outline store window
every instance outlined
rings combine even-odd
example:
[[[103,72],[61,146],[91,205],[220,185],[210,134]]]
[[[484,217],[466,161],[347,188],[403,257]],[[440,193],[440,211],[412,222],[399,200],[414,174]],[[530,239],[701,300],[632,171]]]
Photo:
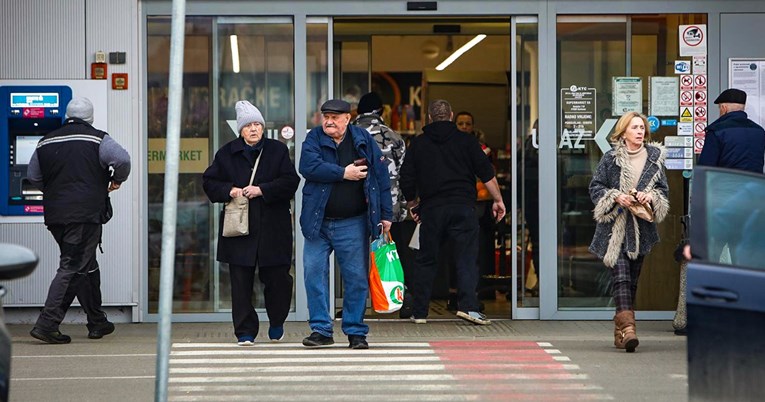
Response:
[[[610,126],[621,114],[613,103],[615,82],[621,80],[636,83],[632,91],[641,97],[635,108],[645,115],[649,114],[648,84],[652,77],[676,77],[672,61],[679,59],[678,30],[680,25],[707,23],[705,14],[666,14],[662,15],[612,16],[560,16],[557,23],[558,63],[558,176],[558,309],[606,309],[614,306],[611,297],[611,272],[588,249],[595,227],[588,187],[595,169],[603,154],[594,137],[605,124]],[[667,170],[670,192],[670,215],[659,226],[660,241],[646,258],[642,269],[636,302],[636,309],[664,311],[675,309],[678,293],[679,267],[672,254],[680,239],[680,217],[686,213],[687,185],[681,170]],[[665,136],[677,134],[677,127],[671,124],[661,126],[651,134],[650,141],[663,142]],[[661,117],[668,121],[678,121],[676,114]]]
[[[235,103],[242,99],[249,100],[261,110],[266,121],[264,136],[285,142],[294,161],[294,33],[291,19],[233,18],[207,18],[187,17],[184,56],[181,131],[181,158],[179,170],[178,213],[173,301],[173,313],[212,313],[230,310],[230,287],[227,264],[216,262],[215,253],[221,205],[209,202],[202,188],[202,174],[220,147],[237,137]],[[147,23],[147,74],[149,242],[148,282],[149,314],[156,314],[158,308],[164,174],[169,56],[170,48],[170,19],[166,17],[149,17]],[[255,308],[264,308],[261,284],[256,281]],[[294,276],[294,245],[292,272]]]

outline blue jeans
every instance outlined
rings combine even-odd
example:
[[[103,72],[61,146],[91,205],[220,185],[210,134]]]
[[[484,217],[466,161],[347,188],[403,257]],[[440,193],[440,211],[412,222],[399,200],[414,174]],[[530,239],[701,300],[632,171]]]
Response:
[[[304,280],[309,312],[309,324],[312,331],[327,336],[333,336],[333,323],[329,308],[329,259],[331,252],[335,252],[343,281],[343,301],[342,330],[347,335],[367,335],[368,327],[363,321],[368,293],[369,249],[369,235],[366,221],[366,214],[355,217],[335,220],[325,219],[322,223],[318,238],[305,240],[303,257],[304,269]]]

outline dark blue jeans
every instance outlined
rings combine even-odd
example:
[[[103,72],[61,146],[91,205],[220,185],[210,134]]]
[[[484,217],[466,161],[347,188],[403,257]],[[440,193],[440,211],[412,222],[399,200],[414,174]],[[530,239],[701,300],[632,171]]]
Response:
[[[478,221],[475,216],[474,207],[466,205],[448,205],[429,208],[424,206],[421,212],[420,247],[417,256],[418,273],[415,277],[414,294],[413,316],[417,318],[427,318],[434,277],[437,271],[440,246],[447,240],[451,240],[453,246],[451,253],[456,266],[459,305],[461,311],[478,311],[479,304],[476,295],[476,289],[478,281],[478,270],[476,264],[478,249],[478,234],[479,228]]]

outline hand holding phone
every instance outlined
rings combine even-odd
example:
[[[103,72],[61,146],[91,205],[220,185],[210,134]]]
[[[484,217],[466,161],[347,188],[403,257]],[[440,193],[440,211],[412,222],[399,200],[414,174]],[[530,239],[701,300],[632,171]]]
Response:
[[[367,160],[366,158],[361,158],[354,160],[353,163],[354,166],[366,166],[368,165]]]

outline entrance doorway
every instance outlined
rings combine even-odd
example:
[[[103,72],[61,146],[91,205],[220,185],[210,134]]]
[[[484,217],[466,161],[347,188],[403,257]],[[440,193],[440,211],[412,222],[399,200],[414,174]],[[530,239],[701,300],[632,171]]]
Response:
[[[384,104],[383,121],[401,135],[406,143],[421,132],[427,121],[427,104],[434,99],[447,99],[456,115],[466,111],[473,124],[466,135],[477,135],[494,167],[507,209],[507,217],[497,224],[491,217],[491,201],[476,202],[476,219],[480,222],[479,255],[476,265],[480,280],[477,292],[485,313],[491,318],[537,318],[539,305],[538,188],[538,147],[535,125],[538,115],[537,18],[505,17],[452,19],[436,18],[335,18],[332,25],[333,55],[332,90],[335,98],[342,98],[351,103],[354,117],[359,100],[367,92],[377,92]],[[448,244],[443,244],[428,318],[453,318],[457,307],[454,293],[456,286]],[[408,247],[416,224],[409,218],[395,224],[394,233],[405,274],[410,279],[416,272],[415,251]],[[335,274],[336,306],[342,306],[342,289],[339,272]],[[370,308],[368,318],[395,318],[376,314]],[[416,292],[407,278],[407,293]]]

